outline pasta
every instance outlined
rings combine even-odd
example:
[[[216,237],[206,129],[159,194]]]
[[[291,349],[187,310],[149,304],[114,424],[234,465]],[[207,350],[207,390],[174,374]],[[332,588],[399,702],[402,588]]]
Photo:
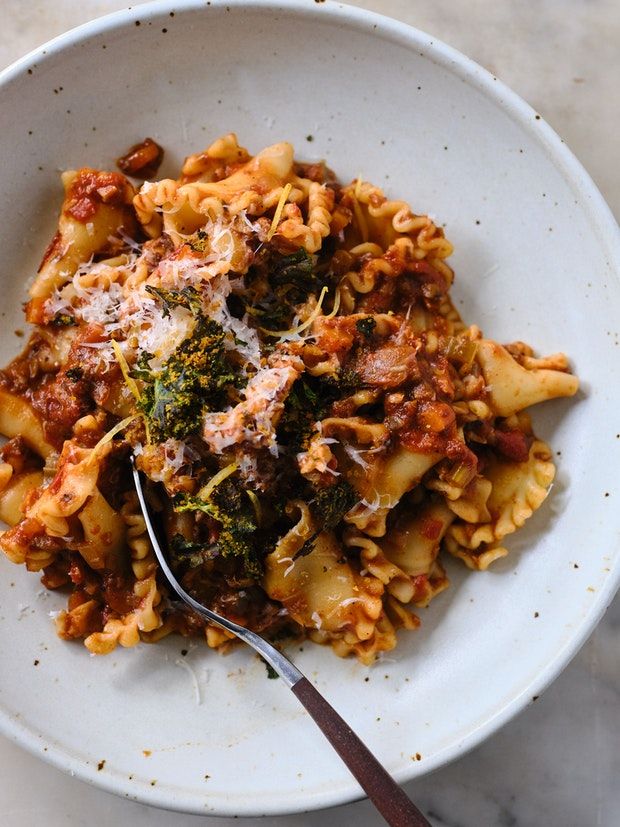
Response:
[[[252,156],[230,133],[185,161],[179,177],[133,183],[123,174],[85,168],[63,173],[64,197],[57,230],[30,290],[25,316],[34,328],[25,350],[0,373],[0,430],[8,439],[0,451],[0,517],[8,525],[0,544],[8,559],[40,574],[46,588],[68,590],[68,606],[55,620],[60,638],[82,640],[95,655],[176,634],[202,636],[210,647],[226,650],[232,637],[174,601],[158,568],[129,474],[131,454],[147,480],[148,497],[167,539],[171,564],[185,588],[217,612],[272,638],[305,637],[368,663],[396,645],[398,630],[418,628],[417,612],[450,585],[443,564],[448,554],[481,571],[508,552],[504,543],[546,499],[555,474],[550,448],[533,434],[527,408],[551,398],[575,395],[579,385],[562,353],[540,358],[523,342],[498,344],[462,321],[450,299],[452,246],[434,221],[359,178],[343,187],[324,163],[299,163],[289,143],[278,143]],[[148,138],[118,161],[121,169],[136,178],[154,177],[164,151]]]

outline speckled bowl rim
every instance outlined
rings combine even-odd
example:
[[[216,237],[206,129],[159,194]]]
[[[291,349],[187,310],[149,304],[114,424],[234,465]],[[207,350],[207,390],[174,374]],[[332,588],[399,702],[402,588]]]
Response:
[[[601,244],[608,252],[616,280],[620,280],[620,229],[610,209],[587,172],[553,129],[519,96],[485,69],[447,44],[409,25],[370,11],[329,0],[287,0],[279,3],[268,0],[212,0],[210,8],[259,9],[268,12],[294,14],[306,19],[329,19],[364,33],[377,36],[411,50],[449,71],[479,91],[526,131],[560,173],[585,211]],[[398,782],[403,782],[438,769],[477,746],[516,716],[559,675],[584,644],[604,614],[620,585],[620,547],[608,551],[613,554],[604,586],[598,592],[589,611],[575,627],[573,634],[541,672],[483,724],[473,730],[464,739],[437,752],[420,767],[395,773]],[[0,87],[80,42],[105,33],[111,34],[138,19],[142,21],[173,11],[178,15],[194,10],[206,10],[204,0],[156,0],[146,4],[112,13],[79,26],[38,47],[0,72]],[[114,778],[108,778],[52,744],[42,754],[39,736],[21,722],[3,715],[0,709],[0,733],[38,757],[84,781],[112,793],[126,795],[128,790]],[[261,806],[261,811],[240,809],[234,802],[224,803],[208,814],[226,816],[283,815],[345,804],[360,798],[358,786],[351,780],[350,788],[300,800],[297,806],[275,799],[270,807]],[[144,792],[133,787],[130,799],[159,808],[198,813],[192,803],[185,807],[180,801],[171,802],[167,794],[154,787]]]

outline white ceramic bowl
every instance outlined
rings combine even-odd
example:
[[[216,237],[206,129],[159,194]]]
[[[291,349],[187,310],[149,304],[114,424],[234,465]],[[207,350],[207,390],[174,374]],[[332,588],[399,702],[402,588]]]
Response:
[[[4,114],[1,152],[2,361],[15,354],[24,289],[52,232],[60,193],[58,171],[83,164],[112,169],[116,156],[147,134],[166,146],[165,174],[175,171],[184,155],[232,129],[252,151],[283,138],[293,142],[301,158],[326,158],[344,181],[360,173],[444,222],[455,246],[456,294],[465,317],[501,341],[523,338],[543,352],[568,351],[584,385],[579,398],[545,405],[535,415],[536,428],[557,450],[558,478],[551,498],[510,544],[512,554],[483,575],[449,564],[452,588],[423,612],[421,631],[402,634],[396,653],[369,670],[310,644],[291,654],[400,781],[426,773],[473,747],[531,702],[571,659],[609,604],[620,578],[618,487],[620,456],[617,417],[620,381],[618,338],[620,251],[616,223],[584,170],[540,117],[492,76],[454,50],[407,26],[336,3],[210,2],[181,0],[150,5],[115,14],[72,31],[18,62],[0,77],[0,109]],[[245,649],[223,659],[205,648],[176,639],[92,659],[83,647],[57,640],[48,612],[61,607],[62,597],[42,593],[37,577],[0,560],[0,729],[32,752],[105,789],[155,805],[201,813],[240,814],[285,813],[346,802],[360,791],[293,697]]]

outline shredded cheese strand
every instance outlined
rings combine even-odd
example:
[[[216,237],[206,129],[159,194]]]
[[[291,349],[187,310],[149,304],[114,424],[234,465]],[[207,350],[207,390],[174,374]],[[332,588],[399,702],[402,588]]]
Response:
[[[362,178],[361,174],[358,174],[358,175],[355,180],[355,186],[354,190],[355,198],[359,200],[361,192]]]
[[[125,383],[136,400],[139,401],[141,396],[136,381],[131,377],[129,367],[125,357],[117,341],[112,340],[111,344],[120,367]]]
[[[245,489],[245,492],[250,500],[254,509],[257,520],[258,527],[260,527],[262,520],[262,508],[259,500],[255,492],[249,489]]]
[[[333,308],[331,312],[325,316],[326,319],[330,319],[336,316],[340,306],[341,296],[341,292],[338,286],[335,293]]]
[[[134,421],[140,417],[137,413],[122,420],[103,436],[95,445],[88,459],[88,463],[92,461],[96,458],[98,453],[101,449],[103,447],[114,438],[114,436],[126,428]]]
[[[225,479],[236,471],[239,467],[237,462],[233,462],[223,468],[202,487],[198,493],[198,498],[204,500],[209,500],[210,497],[215,488],[221,484]]]
[[[112,340],[112,347],[120,367],[125,382],[127,386],[137,402],[142,398],[136,382],[131,376],[129,366],[123,353],[117,341]],[[150,445],[152,440],[148,420],[145,414],[141,414],[144,423],[146,439],[146,443]]]
[[[310,326],[320,314],[323,301],[328,291],[328,287],[324,286],[321,292],[316,306],[307,320],[296,328],[280,331],[272,331],[261,327],[260,330],[267,335],[280,337],[285,335],[298,334]]]
[[[292,188],[291,183],[286,184],[281,193],[270,228],[267,234],[267,241],[270,241],[276,232],[284,207]]]
[[[367,223],[362,211],[358,200],[354,195],[353,200],[353,211],[363,243],[367,243],[369,236]]]

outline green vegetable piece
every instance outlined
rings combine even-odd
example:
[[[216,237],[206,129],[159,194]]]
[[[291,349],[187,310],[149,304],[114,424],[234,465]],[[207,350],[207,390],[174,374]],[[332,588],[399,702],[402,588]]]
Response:
[[[170,541],[170,547],[172,552],[181,555],[189,554],[200,550],[204,548],[204,544],[198,543],[187,539],[181,534],[178,533],[173,535]]]
[[[196,315],[201,315],[202,304],[199,292],[194,287],[188,286],[179,291],[154,287],[150,285],[145,285],[146,291],[161,301],[163,308],[163,312],[164,316],[169,316],[171,307],[180,306],[192,311]]]
[[[315,532],[306,540],[300,548],[293,556],[293,561],[297,560],[298,558],[308,556],[314,549],[315,545],[319,532]]]
[[[197,252],[203,253],[209,251],[209,237],[207,232],[201,229],[199,229],[187,242],[191,249]]]
[[[84,375],[83,369],[79,366],[75,366],[65,371],[65,375],[70,379],[74,381],[78,381],[82,379]]]
[[[261,659],[266,667],[267,675],[268,679],[277,679],[279,676],[276,670],[265,660],[261,656]]]
[[[172,502],[175,510],[180,512],[201,510],[220,524],[220,532],[212,550],[224,557],[236,557],[241,558],[248,576],[258,579],[262,573],[262,567],[259,558],[255,535],[257,527],[253,510],[241,488],[230,480],[227,480],[213,492],[211,499],[207,501],[184,494],[177,495]]]
[[[341,481],[335,484],[319,489],[310,504],[312,509],[319,519],[325,529],[333,529],[338,525],[346,513],[359,501],[359,497],[351,485],[345,481]]]
[[[57,313],[51,321],[51,325],[62,327],[75,326],[77,323],[74,317],[68,314],[64,313]]]
[[[345,396],[349,395],[362,388],[364,384],[360,376],[353,370],[349,368],[343,368],[337,376],[333,377],[328,375],[320,377],[320,381],[322,386],[322,396],[324,400],[329,399],[330,403]]]
[[[170,549],[173,562],[182,562],[189,565],[192,568],[196,568],[204,564],[207,560],[212,559],[214,555],[213,551],[201,543],[194,542],[188,540],[180,534],[174,534],[170,541]]]
[[[309,441],[315,429],[315,423],[329,414],[330,407],[333,402],[352,393],[363,385],[359,375],[350,369],[345,369],[336,377],[322,376],[318,377],[302,376],[296,380],[285,402],[284,410],[278,428],[278,441],[289,446],[296,452],[306,449]]]
[[[272,286],[294,285],[308,292],[316,281],[313,272],[313,260],[306,250],[302,246],[296,252],[286,256],[274,257],[271,262],[272,268],[270,273],[269,280]]]
[[[165,363],[161,371],[147,383],[139,405],[148,418],[153,437],[160,441],[170,437],[182,439],[199,430],[204,410],[217,409],[225,402],[224,390],[238,379],[226,359],[224,344],[224,332],[220,323],[200,317],[192,334],[182,342],[175,352]],[[139,365],[140,377],[144,379],[144,373],[148,366],[142,359]],[[184,298],[190,303],[194,298],[189,294]],[[169,304],[169,296],[164,299]]]

